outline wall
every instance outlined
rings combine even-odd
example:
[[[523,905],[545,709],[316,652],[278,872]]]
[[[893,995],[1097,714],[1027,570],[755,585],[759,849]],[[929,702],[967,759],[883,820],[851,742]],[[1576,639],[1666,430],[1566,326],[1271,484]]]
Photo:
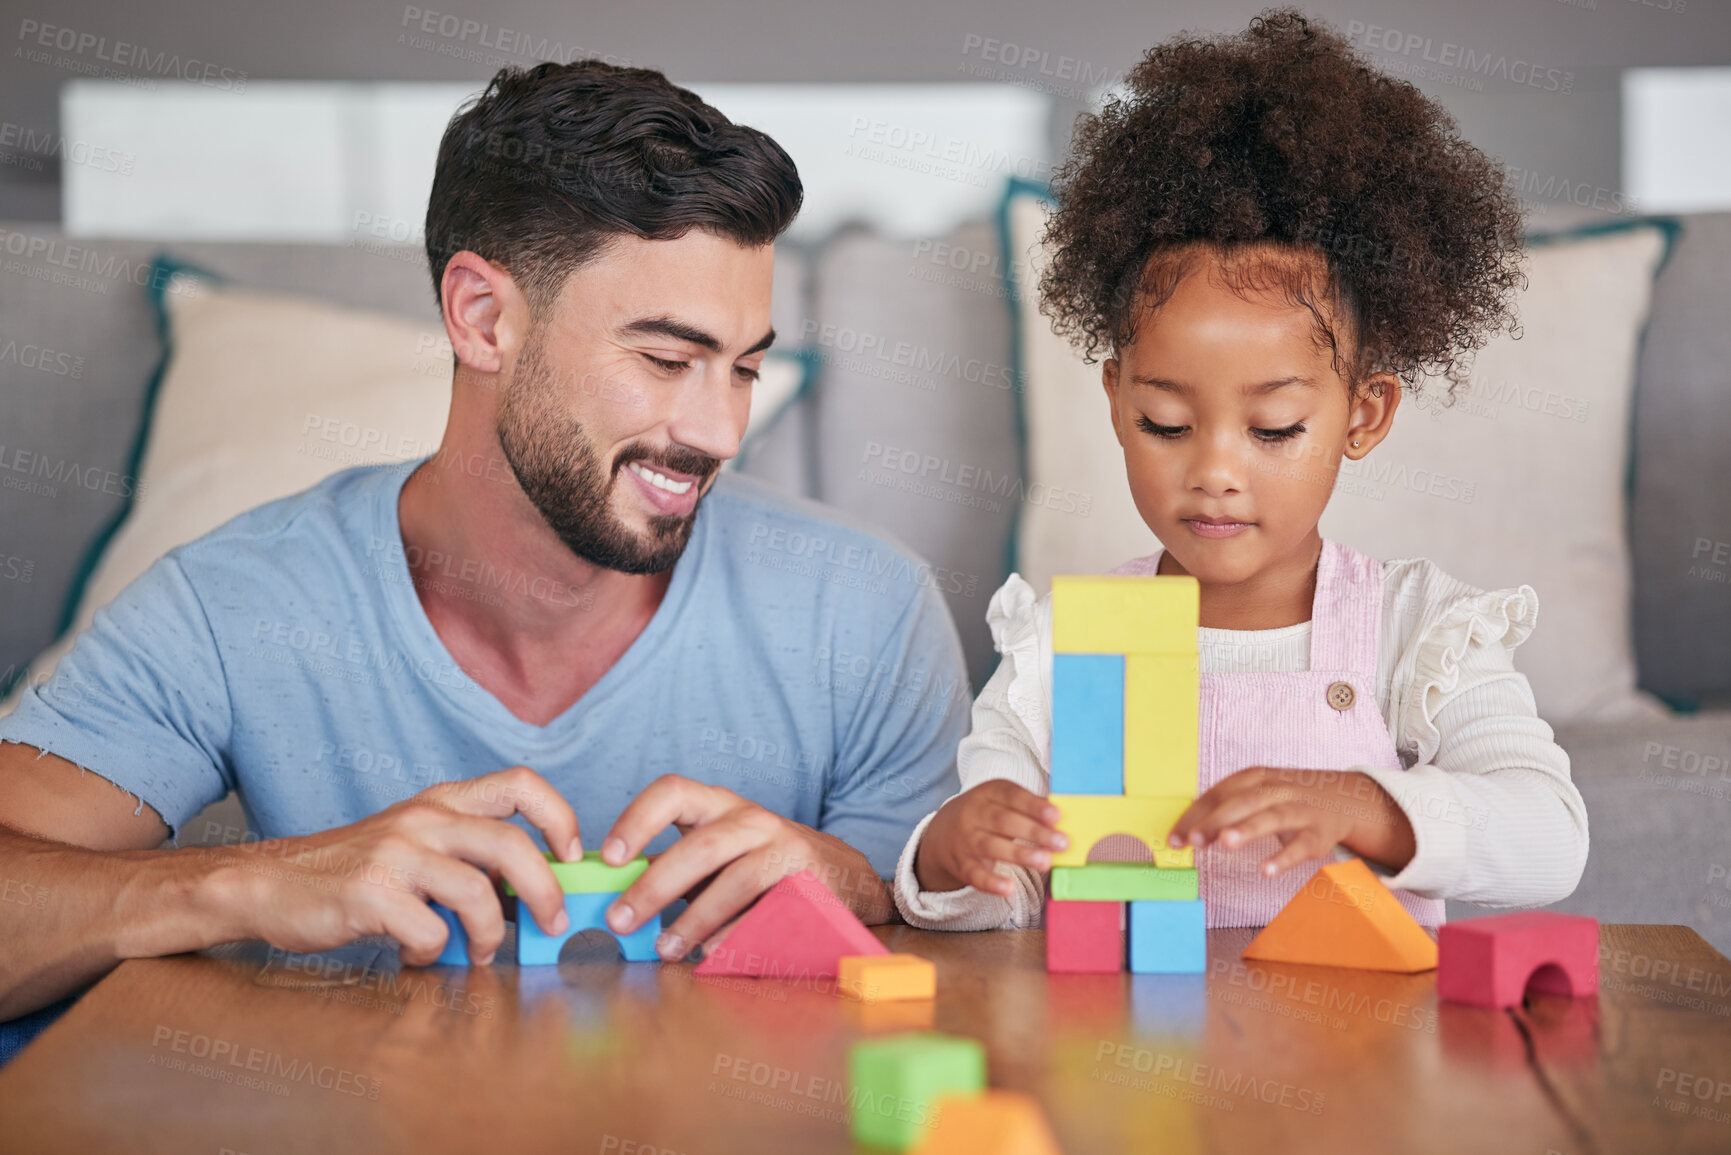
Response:
[[[424,0],[415,6],[390,0],[180,1],[170,11],[114,0],[6,0],[0,7],[0,32],[11,45],[0,73],[0,219],[58,220],[58,167],[21,163],[16,141],[57,131],[57,87],[80,70],[108,68],[144,78],[190,61],[212,66],[211,77],[483,81],[499,63],[528,63],[542,44],[563,47],[563,55],[599,55],[653,66],[683,80],[999,80],[1042,87],[1061,96],[1054,132],[1060,139],[1080,104],[1069,98],[1089,80],[1121,75],[1147,46],[1184,28],[1239,29],[1262,4],[1093,0],[1007,5],[990,0],[893,0],[869,5],[828,0],[680,0],[674,3],[531,0]],[[1375,41],[1370,55],[1388,67],[1441,71],[1441,78],[1414,78],[1456,115],[1468,136],[1515,168],[1532,201],[1555,199],[1565,187],[1616,191],[1619,171],[1618,75],[1626,66],[1722,63],[1731,59],[1731,19],[1720,0],[1463,0],[1454,3],[1330,1],[1306,9]],[[44,26],[56,27],[72,52],[39,47]],[[424,12],[454,28],[454,36],[420,30]]]

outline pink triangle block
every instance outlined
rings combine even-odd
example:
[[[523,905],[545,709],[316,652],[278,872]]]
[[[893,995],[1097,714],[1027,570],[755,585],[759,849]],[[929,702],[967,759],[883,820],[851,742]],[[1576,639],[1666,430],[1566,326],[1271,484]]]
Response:
[[[751,907],[722,942],[696,967],[695,974],[799,978],[839,976],[839,960],[844,956],[883,955],[890,953],[850,909],[807,870],[781,879]]]

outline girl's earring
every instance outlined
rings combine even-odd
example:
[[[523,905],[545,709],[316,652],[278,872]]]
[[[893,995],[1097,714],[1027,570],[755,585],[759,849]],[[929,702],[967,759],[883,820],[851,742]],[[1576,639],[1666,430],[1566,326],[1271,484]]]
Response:
[[[1355,448],[1360,446],[1360,441],[1355,440],[1352,444]]]

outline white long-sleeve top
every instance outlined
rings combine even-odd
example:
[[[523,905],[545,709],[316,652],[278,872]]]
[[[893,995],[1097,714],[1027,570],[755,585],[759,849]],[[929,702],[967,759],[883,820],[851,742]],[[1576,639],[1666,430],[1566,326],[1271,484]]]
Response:
[[[1570,760],[1537,712],[1528,680],[1514,668],[1513,650],[1532,633],[1537,617],[1537,593],[1528,585],[1486,592],[1451,577],[1424,558],[1384,562],[1384,599],[1377,674],[1377,700],[1404,769],[1395,771],[1352,765],[1388,790],[1413,825],[1417,852],[1404,868],[1394,874],[1370,864],[1388,886],[1405,888],[1423,897],[1460,899],[1493,906],[1534,906],[1559,900],[1574,890],[1587,859],[1588,825],[1584,802],[1570,779]],[[1040,794],[1048,793],[1052,668],[1050,595],[1040,597],[1014,573],[990,600],[987,617],[1001,662],[972,707],[972,729],[957,751],[961,790],[1002,777]],[[1010,900],[969,887],[947,892],[921,891],[912,866],[931,814],[915,827],[898,863],[894,894],[903,917],[917,928],[967,930],[1039,926],[1043,910],[1044,873],[999,863],[996,870],[1016,880]],[[1203,673],[1293,672],[1308,669],[1311,622],[1266,630],[1198,629],[1200,669]]]

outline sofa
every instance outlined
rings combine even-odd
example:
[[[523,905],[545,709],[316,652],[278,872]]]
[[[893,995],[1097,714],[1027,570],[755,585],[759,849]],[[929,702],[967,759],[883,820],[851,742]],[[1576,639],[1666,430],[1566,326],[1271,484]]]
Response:
[[[956,620],[976,689],[996,663],[984,618],[988,600],[1016,563],[1016,526],[1027,430],[1016,350],[1015,281],[1000,221],[978,220],[938,237],[898,238],[851,226],[809,246],[782,246],[777,263],[775,325],[804,368],[800,388],[744,447],[740,469],[880,526],[926,558]],[[1731,327],[1723,314],[1731,293],[1731,215],[1681,216],[1654,290],[1633,392],[1626,500],[1638,685],[1667,708],[1633,717],[1556,724],[1591,816],[1591,855],[1577,891],[1555,908],[1615,921],[1689,924],[1723,951],[1731,946],[1731,582]],[[0,683],[17,683],[32,658],[65,630],[97,556],[131,506],[151,387],[167,351],[161,316],[151,301],[163,253],[236,283],[437,324],[425,262],[415,250],[375,244],[256,244],[71,238],[35,223],[0,223]],[[883,483],[881,464],[911,452],[1017,480],[1009,498],[958,502]],[[183,833],[183,843],[243,821],[231,798]]]

